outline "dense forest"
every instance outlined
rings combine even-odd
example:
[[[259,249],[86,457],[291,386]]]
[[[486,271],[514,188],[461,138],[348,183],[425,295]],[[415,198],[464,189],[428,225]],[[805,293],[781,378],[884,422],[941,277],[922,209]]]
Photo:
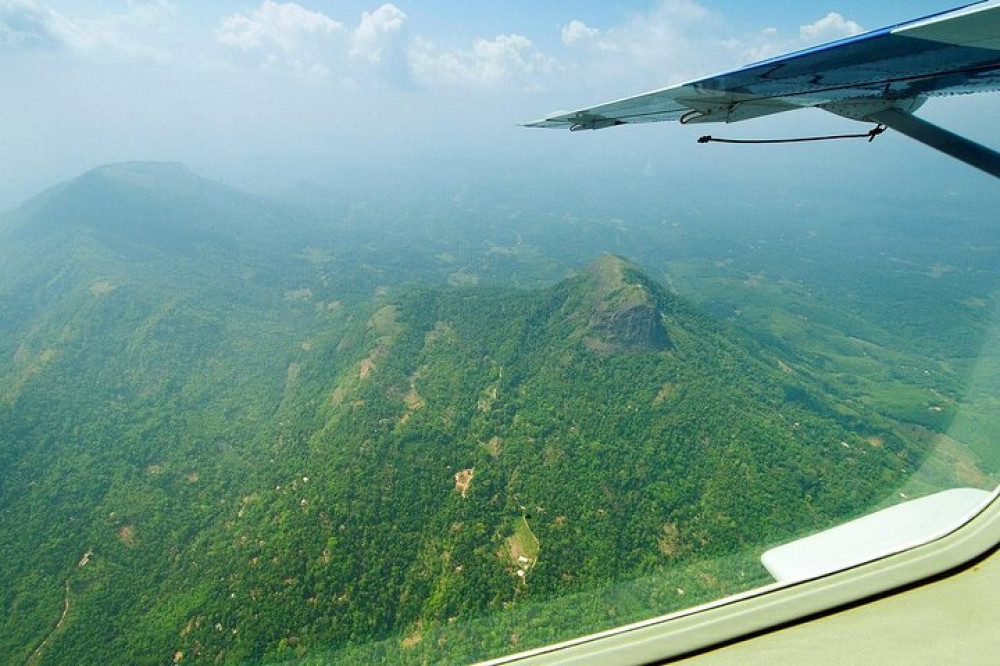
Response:
[[[938,249],[970,257],[960,270],[934,262],[920,233],[903,249],[889,230],[846,225],[826,245],[895,247],[907,261],[873,260],[869,274],[847,269],[780,225],[756,227],[754,240],[670,225],[572,220],[517,219],[504,210],[415,220],[358,206],[267,201],[200,178],[178,165],[138,163],[103,167],[46,192],[0,219],[0,652],[9,663],[465,662],[516,651],[688,607],[770,582],[758,559],[764,549],[899,500],[953,485],[992,487],[1000,458],[986,442],[996,431],[995,359],[979,352],[997,329],[992,317],[1000,287],[995,250]],[[932,335],[925,323],[932,314],[944,329]],[[808,262],[787,261],[789,246]]]

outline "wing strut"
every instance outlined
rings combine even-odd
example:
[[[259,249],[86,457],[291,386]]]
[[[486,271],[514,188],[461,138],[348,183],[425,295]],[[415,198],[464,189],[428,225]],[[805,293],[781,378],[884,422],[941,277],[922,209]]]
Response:
[[[979,169],[995,177],[1000,178],[1000,153],[963,137],[899,109],[888,109],[867,115],[869,120],[880,123],[909,137]]]

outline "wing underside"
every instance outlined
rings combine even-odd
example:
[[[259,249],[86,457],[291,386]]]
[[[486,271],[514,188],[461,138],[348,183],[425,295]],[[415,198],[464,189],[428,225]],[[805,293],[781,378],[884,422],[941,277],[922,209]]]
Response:
[[[860,120],[885,109],[915,110],[926,97],[1000,90],[1000,0],[992,0],[759,63],[692,82],[528,123],[528,127],[558,127],[574,129],[600,129],[617,125],[677,120],[685,123],[708,122],[734,122],[806,107],[817,107]]]

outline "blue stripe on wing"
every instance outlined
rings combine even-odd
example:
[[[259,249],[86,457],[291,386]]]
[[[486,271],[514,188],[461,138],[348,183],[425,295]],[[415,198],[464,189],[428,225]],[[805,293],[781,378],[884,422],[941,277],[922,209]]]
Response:
[[[1000,26],[1000,5],[994,2],[980,2],[824,45],[755,63],[735,70],[692,82],[690,86],[706,92],[716,91],[767,99],[822,95],[816,101],[796,100],[796,105],[804,106],[822,102],[833,92],[833,101],[874,96],[890,99],[907,99],[920,95],[997,90],[1000,67],[1000,53],[995,38],[986,47],[924,38],[928,26],[955,26],[954,31],[961,38],[969,23],[975,21],[974,31]]]
[[[814,101],[803,100],[799,105],[806,106],[827,101],[878,96],[889,98],[908,99],[917,95],[954,93],[997,88],[1000,69],[1000,50],[961,46],[896,35],[888,31],[879,31],[854,40],[767,61],[687,84],[699,90],[745,95],[758,99],[768,99],[807,96],[819,97]]]

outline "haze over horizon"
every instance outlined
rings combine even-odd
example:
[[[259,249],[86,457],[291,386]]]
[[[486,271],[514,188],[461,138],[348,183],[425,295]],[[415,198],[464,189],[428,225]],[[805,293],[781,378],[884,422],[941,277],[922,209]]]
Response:
[[[535,180],[575,195],[583,173],[592,196],[611,193],[640,176],[696,199],[722,183],[751,191],[778,182],[804,200],[836,174],[849,192],[877,178],[884,187],[920,190],[929,186],[961,194],[982,185],[984,177],[900,137],[886,134],[873,146],[858,144],[747,150],[693,145],[701,130],[666,124],[581,135],[527,130],[516,125],[561,108],[574,108],[667,85],[782,53],[949,8],[951,3],[926,1],[871,4],[844,0],[834,7],[775,1],[753,9],[733,1],[670,0],[581,6],[571,2],[505,4],[503,8],[446,3],[219,2],[206,5],[184,1],[73,2],[54,0],[5,0],[0,6],[0,85],[14,93],[0,111],[6,136],[0,151],[0,208],[12,207],[47,187],[102,164],[135,160],[178,160],[203,175],[257,191],[285,192],[304,180],[324,187],[350,178],[375,182],[389,191],[403,179],[413,190],[440,189],[449,197],[491,181],[510,181],[506,197]],[[994,100],[987,95],[929,102],[921,114],[993,146],[1000,142],[1000,131],[982,119]],[[733,136],[783,136],[860,127],[819,112],[802,112],[723,128]]]

